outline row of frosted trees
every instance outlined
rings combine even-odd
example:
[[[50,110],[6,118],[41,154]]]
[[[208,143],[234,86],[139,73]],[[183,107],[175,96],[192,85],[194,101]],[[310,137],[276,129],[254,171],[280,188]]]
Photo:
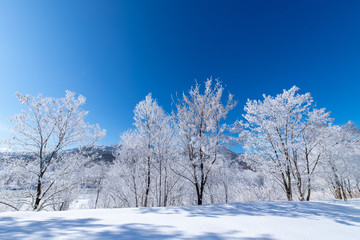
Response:
[[[106,135],[97,125],[89,125],[83,120],[88,113],[82,109],[85,98],[68,91],[64,98],[57,99],[17,94],[18,100],[28,108],[11,119],[14,123],[14,136],[8,141],[9,145],[21,150],[23,154],[3,154],[0,171],[2,184],[0,204],[15,209],[46,209],[65,210],[81,198],[87,199],[87,207],[126,207],[184,205],[260,199],[310,200],[312,193],[332,193],[336,199],[345,199],[358,196],[360,191],[359,130],[350,122],[342,126],[334,125],[327,111],[316,107],[310,94],[299,94],[296,86],[275,96],[263,96],[264,100],[248,100],[245,106],[243,120],[230,124],[225,121],[228,114],[237,104],[230,93],[224,100],[224,89],[220,82],[208,79],[202,88],[198,83],[174,102],[175,109],[168,115],[150,94],[134,108],[134,127],[121,135],[121,147],[115,154],[115,162],[93,161],[97,158],[94,143]],[[241,144],[246,152],[235,157],[226,148],[231,144]],[[243,160],[248,164],[244,169]]]

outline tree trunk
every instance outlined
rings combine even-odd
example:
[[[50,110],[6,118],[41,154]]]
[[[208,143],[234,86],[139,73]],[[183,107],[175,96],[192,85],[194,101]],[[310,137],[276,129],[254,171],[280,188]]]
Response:
[[[228,188],[227,183],[223,182],[224,188],[225,199],[225,203],[228,203]]]
[[[150,167],[150,157],[148,157],[147,166],[148,164],[147,169],[146,183],[145,198],[144,203],[144,207],[147,207],[148,205],[148,199],[150,188],[150,183],[151,179],[150,172],[151,174]]]
[[[37,191],[34,205],[33,210],[37,210],[39,206],[41,200],[42,186],[41,176],[38,177]]]
[[[202,196],[202,194],[198,194],[197,199],[197,205],[202,205],[203,201]]]
[[[101,185],[100,187],[101,183],[101,178],[98,183],[98,187],[97,192],[95,203],[95,210],[97,207],[99,198],[101,190]]]
[[[202,205],[203,201],[203,191],[201,185],[200,187],[198,182],[196,182],[195,185],[197,196],[197,205]]]
[[[162,203],[162,159],[160,159],[159,166],[159,195],[158,206],[161,207]]]
[[[307,192],[306,201],[310,201],[311,189],[311,181],[309,177],[308,181]]]
[[[340,184],[339,182],[335,182],[335,185],[333,187],[334,191],[334,195],[335,199],[343,199],[341,189]]]
[[[286,180],[284,179],[283,178],[284,182],[284,186],[286,193],[287,199],[288,201],[292,201],[293,199],[292,195],[291,180],[290,168],[291,167],[287,166],[286,175]]]

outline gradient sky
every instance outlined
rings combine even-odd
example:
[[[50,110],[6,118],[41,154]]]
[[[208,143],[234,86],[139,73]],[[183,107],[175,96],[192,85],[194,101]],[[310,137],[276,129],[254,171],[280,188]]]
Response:
[[[171,96],[188,90],[196,80],[201,83],[208,77],[219,78],[229,92],[234,94],[239,103],[228,118],[229,123],[241,118],[246,99],[261,99],[263,93],[274,95],[294,85],[300,87],[302,93],[311,92],[317,105],[328,109],[338,125],[351,120],[360,125],[360,1],[194,1],[84,1],[15,1],[0,1],[0,137],[7,137],[7,119],[23,109],[14,96],[15,91],[36,95],[41,92],[44,96],[63,97],[66,89],[82,94],[88,99],[85,109],[89,111],[88,122],[97,123],[108,132],[106,137],[100,144],[118,143],[120,134],[132,126],[133,108],[149,91],[167,111],[171,111]]]

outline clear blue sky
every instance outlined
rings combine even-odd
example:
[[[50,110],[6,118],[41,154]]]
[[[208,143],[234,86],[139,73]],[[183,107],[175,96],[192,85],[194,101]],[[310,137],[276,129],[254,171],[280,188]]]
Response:
[[[171,95],[185,91],[193,85],[196,78],[201,83],[208,77],[218,78],[226,85],[226,89],[234,94],[239,103],[229,118],[229,122],[240,119],[246,99],[260,99],[262,94],[276,94],[294,85],[300,87],[302,92],[311,92],[318,106],[328,108],[339,125],[351,120],[360,125],[360,1],[235,1],[89,1],[25,1],[0,1],[0,137],[6,137],[7,118],[20,111],[21,107],[14,96],[15,91],[34,95],[41,93],[46,96],[62,97],[67,89],[83,94],[88,99],[85,109],[89,110],[88,123],[98,123],[108,131],[107,137],[99,144],[110,144],[119,142],[119,135],[132,126],[133,108],[149,91],[167,111],[171,111]]]

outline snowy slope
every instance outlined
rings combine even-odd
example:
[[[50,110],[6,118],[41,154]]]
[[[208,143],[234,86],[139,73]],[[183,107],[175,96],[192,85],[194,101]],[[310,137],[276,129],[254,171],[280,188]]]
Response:
[[[14,212],[0,213],[0,239],[146,239],[261,239],[265,240],[278,239],[339,239],[356,240],[360,239],[360,199],[345,202],[339,201],[295,202],[269,201],[263,201],[184,207],[152,208],[77,210],[62,212]]]

